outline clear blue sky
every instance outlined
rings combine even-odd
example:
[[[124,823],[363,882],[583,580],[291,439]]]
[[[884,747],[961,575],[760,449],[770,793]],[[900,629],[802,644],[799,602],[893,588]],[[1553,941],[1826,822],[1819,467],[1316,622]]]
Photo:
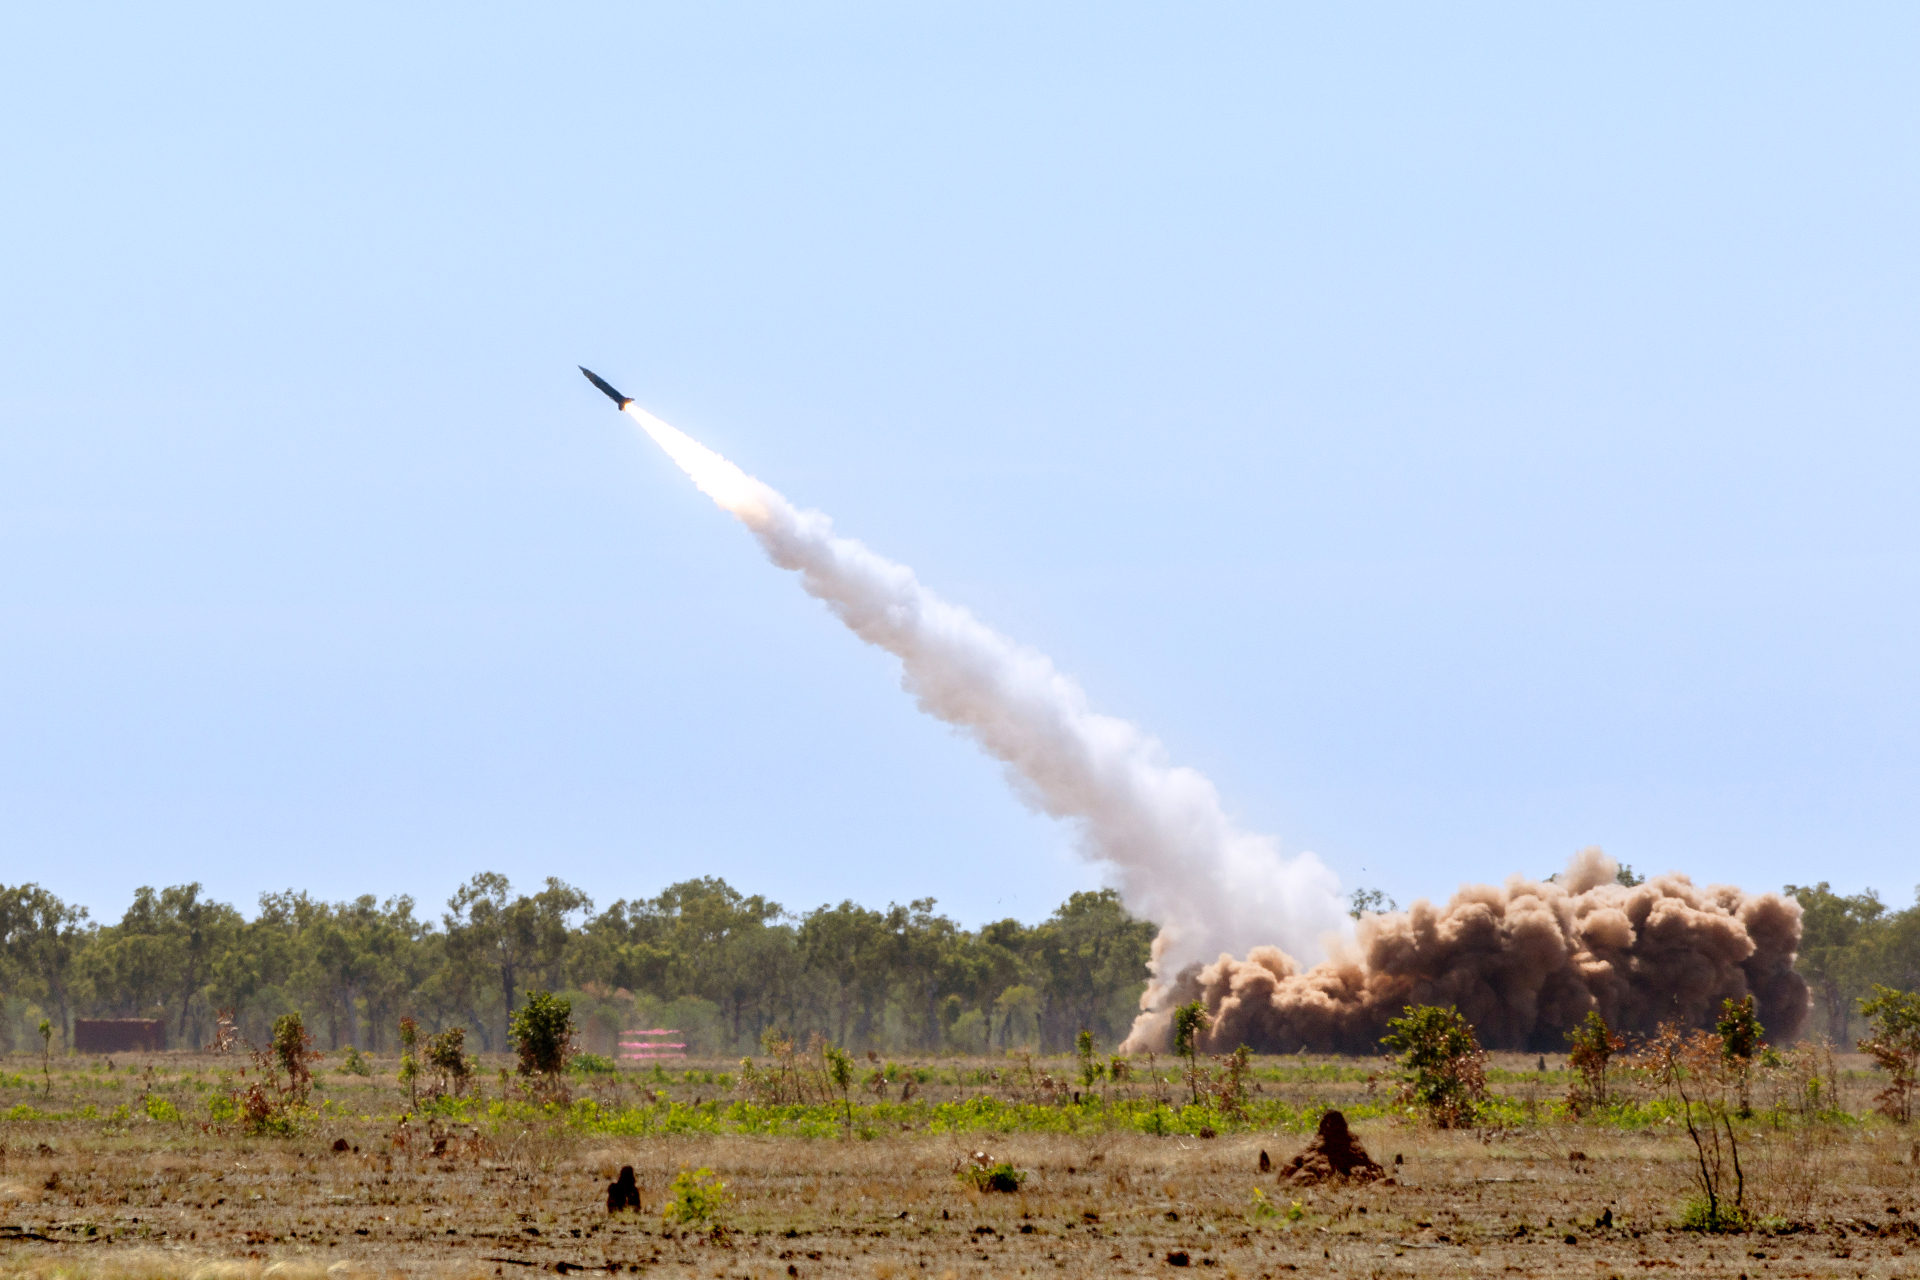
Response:
[[[250,910],[261,889],[414,895],[431,912],[473,871],[567,878],[602,903],[710,873],[793,906],[934,896],[963,920],[1039,915],[1100,876],[1073,858],[1069,833],[1021,810],[987,759],[912,708],[889,658],[861,647],[576,374],[579,362],[1081,678],[1098,707],[1140,722],[1218,783],[1237,819],[1401,899],[1558,864],[1591,842],[1635,865],[1759,887],[1822,879],[1907,902],[1920,875],[1917,615],[1920,13],[1909,6],[969,5],[15,6],[0,35],[0,883],[32,879],[116,919],[135,885],[194,881]]]

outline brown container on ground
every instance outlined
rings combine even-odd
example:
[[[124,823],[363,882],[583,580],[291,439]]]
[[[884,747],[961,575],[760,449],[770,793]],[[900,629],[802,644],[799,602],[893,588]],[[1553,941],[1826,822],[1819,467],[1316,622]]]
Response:
[[[102,1053],[140,1051],[159,1051],[165,1048],[165,1036],[162,1021],[148,1019],[76,1019],[74,1023],[74,1050],[80,1053]]]

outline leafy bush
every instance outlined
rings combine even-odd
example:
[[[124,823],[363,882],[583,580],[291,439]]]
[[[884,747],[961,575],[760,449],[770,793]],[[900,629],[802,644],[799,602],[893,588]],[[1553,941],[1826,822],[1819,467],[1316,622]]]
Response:
[[[1625,1047],[1625,1039],[1613,1033],[1600,1013],[1595,1009],[1588,1013],[1584,1021],[1566,1036],[1570,1043],[1569,1067],[1573,1077],[1567,1101],[1569,1110],[1577,1117],[1607,1104],[1609,1092],[1608,1065],[1614,1053]]]
[[[1005,1161],[992,1162],[977,1154],[974,1160],[960,1169],[958,1176],[962,1182],[983,1192],[1018,1193],[1028,1175]]]
[[[1683,1230],[1713,1233],[1737,1233],[1747,1231],[1752,1224],[1744,1207],[1712,1196],[1696,1196],[1688,1200],[1683,1207],[1681,1226]]]
[[[304,1027],[301,1015],[298,1011],[282,1015],[274,1024],[271,1051],[273,1062],[287,1077],[286,1093],[288,1101],[295,1106],[305,1106],[314,1083],[310,1063],[322,1055],[313,1049],[311,1037]]]
[[[1764,1028],[1756,1016],[1754,998],[1750,995],[1737,1002],[1729,998],[1723,1000],[1722,1014],[1716,1025],[1722,1059],[1732,1073],[1739,1097],[1739,1116],[1751,1116],[1751,1088],[1753,1061],[1763,1042]]]
[[[1401,1083],[1398,1102],[1416,1108],[1440,1128],[1471,1126],[1486,1098],[1485,1052],[1479,1047],[1473,1028],[1455,1007],[1407,1006],[1402,1017],[1388,1021],[1389,1033],[1380,1042],[1388,1048],[1396,1079]]]
[[[823,1042],[821,1046],[823,1072],[840,1094],[845,1108],[848,1134],[852,1132],[852,1117],[850,1101],[850,1089],[854,1074],[853,1058],[845,1049]]]
[[[1083,1029],[1076,1038],[1076,1052],[1080,1060],[1080,1079],[1083,1088],[1090,1090],[1106,1073],[1105,1065],[1098,1062],[1095,1057],[1095,1041],[1091,1032]]]
[[[574,1055],[568,1067],[571,1071],[584,1075],[614,1075],[617,1071],[617,1065],[611,1058],[596,1054],[583,1052]]]
[[[1197,1060],[1198,1038],[1209,1029],[1210,1019],[1203,1002],[1197,1000],[1176,1007],[1173,1014],[1174,1053],[1188,1059],[1188,1077],[1194,1104],[1199,1101]]]
[[[663,1219],[667,1222],[695,1226],[722,1222],[731,1198],[726,1185],[709,1167],[689,1170],[683,1166],[670,1184],[668,1198],[663,1211]]]
[[[458,1097],[471,1080],[475,1060],[464,1053],[465,1027],[455,1026],[433,1036],[427,1041],[425,1055],[427,1064],[439,1074],[439,1090]]]
[[[354,1046],[350,1046],[346,1049],[340,1070],[341,1074],[369,1077],[373,1074],[370,1060]]]
[[[410,1016],[400,1018],[399,1029],[402,1051],[398,1075],[399,1083],[408,1089],[410,1107],[418,1109],[417,1084],[420,1073],[420,1066],[417,1054],[418,1044],[418,1022]]]
[[[1874,984],[1874,997],[1860,1001],[1860,1013],[1868,1020],[1872,1034],[1858,1042],[1861,1050],[1873,1057],[1877,1066],[1889,1073],[1892,1082],[1874,1099],[1884,1113],[1902,1123],[1912,1121],[1917,1080],[1920,1075],[1920,993],[1904,992]]]
[[[553,1077],[565,1071],[569,1060],[575,1051],[571,1001],[549,992],[527,991],[527,1002],[511,1018],[509,1031],[519,1056],[518,1071],[522,1076],[539,1075]]]

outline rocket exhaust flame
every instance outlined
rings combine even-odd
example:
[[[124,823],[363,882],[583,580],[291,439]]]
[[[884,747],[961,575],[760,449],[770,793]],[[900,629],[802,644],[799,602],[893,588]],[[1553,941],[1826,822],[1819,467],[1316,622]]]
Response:
[[[1082,855],[1107,867],[1128,909],[1162,926],[1154,947],[1152,1003],[1163,980],[1226,949],[1242,955],[1256,945],[1279,943],[1295,955],[1321,955],[1321,936],[1345,925],[1334,874],[1309,853],[1283,859],[1271,838],[1239,830],[1225,815],[1213,784],[1200,773],[1168,763],[1162,744],[1129,722],[1092,711],[1082,689],[1041,654],[1008,639],[922,585],[911,571],[834,532],[825,514],[797,509],[775,490],[630,401],[621,407],[716,503],[747,526],[776,565],[800,573],[801,584],[862,639],[895,655],[902,662],[902,684],[925,712],[963,731],[1003,765],[1015,793],[1034,810],[1076,823]]]

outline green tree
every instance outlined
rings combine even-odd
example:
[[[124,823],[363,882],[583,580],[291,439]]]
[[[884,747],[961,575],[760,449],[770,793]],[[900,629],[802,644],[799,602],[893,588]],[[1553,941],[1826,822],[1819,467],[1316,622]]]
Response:
[[[1397,903],[1378,888],[1356,888],[1349,896],[1348,916],[1357,921],[1365,914],[1379,914],[1397,909]]]
[[[864,1045],[873,1043],[874,1033],[882,1021],[893,976],[891,963],[895,950],[886,915],[845,900],[836,907],[823,906],[805,915],[795,938],[806,970],[820,993],[832,1039],[839,1044]]]
[[[1022,983],[1009,986],[994,1000],[993,1010],[1000,1027],[1000,1047],[1004,1050],[1016,1044],[1015,1028],[1032,1027],[1036,1036],[1039,1032],[1039,1018],[1041,1007],[1040,993],[1029,985]]]
[[[1157,926],[1129,915],[1113,889],[1075,892],[1034,932],[1028,955],[1043,998],[1042,1045],[1049,1050],[1066,1051],[1078,1029],[1088,1027],[1105,1039],[1120,1039],[1116,1019],[1139,1000]]]
[[[12,888],[0,887],[0,955],[4,955],[11,980],[52,1010],[64,1044],[71,1046],[71,1018],[79,956],[93,939],[85,908],[69,905],[39,885],[29,883]]]
[[[1848,1039],[1849,1021],[1855,1005],[1854,995],[1866,988],[1872,970],[1876,940],[1885,928],[1887,909],[1873,890],[1847,896],[1833,893],[1827,881],[1808,887],[1787,885],[1784,891],[1802,907],[1802,933],[1797,966],[1814,990],[1817,1003],[1826,1020],[1828,1038],[1838,1044]]]
[[[593,910],[589,897],[556,878],[548,878],[545,889],[533,896],[515,895],[506,877],[489,871],[475,876],[449,900],[445,922],[448,964],[491,970],[503,1001],[505,1025],[510,1025],[516,990],[523,975],[544,974],[550,986],[563,985],[559,973],[569,939],[569,916]]]
[[[188,1038],[189,1020],[196,1011],[196,1003],[209,979],[217,957],[229,948],[239,933],[244,920],[231,905],[202,899],[202,885],[197,882],[182,886],[172,886],[162,891],[159,906],[160,928],[173,936],[176,989],[180,1005],[178,1033],[183,1044]]]

